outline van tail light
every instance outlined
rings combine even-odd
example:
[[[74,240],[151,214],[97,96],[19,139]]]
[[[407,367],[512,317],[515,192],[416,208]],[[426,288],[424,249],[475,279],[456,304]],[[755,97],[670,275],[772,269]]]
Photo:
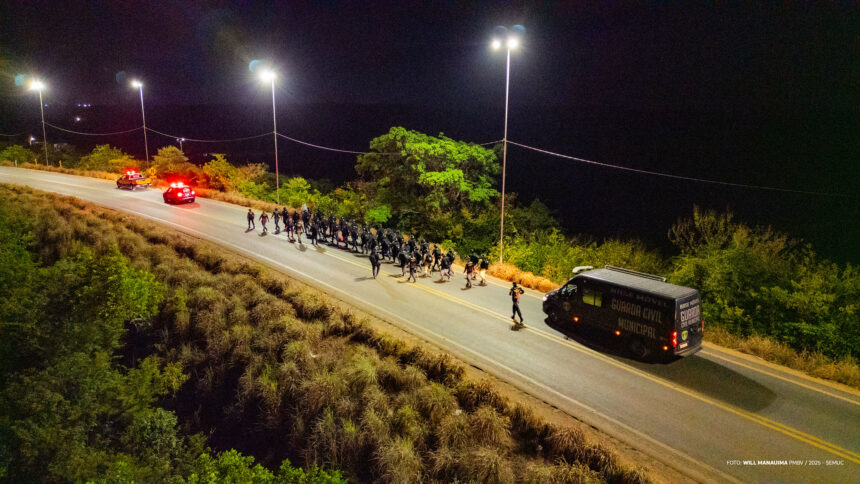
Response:
[[[701,325],[701,331],[702,335],[704,334],[704,330],[705,322],[706,321],[702,320]]]
[[[192,190],[191,193],[191,195],[195,195],[195,191]]]
[[[672,334],[672,346],[673,348],[677,347],[677,331],[673,331]]]

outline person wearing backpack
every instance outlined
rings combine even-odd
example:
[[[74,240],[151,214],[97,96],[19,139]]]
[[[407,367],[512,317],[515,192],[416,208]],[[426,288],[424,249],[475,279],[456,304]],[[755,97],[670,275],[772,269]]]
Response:
[[[512,316],[511,318],[517,326],[524,326],[523,320],[524,321],[519,305],[520,296],[524,294],[524,290],[518,286],[516,282],[513,282],[512,286],[509,293],[512,299]],[[517,325],[516,318],[517,315],[519,315],[520,319],[519,323]]]

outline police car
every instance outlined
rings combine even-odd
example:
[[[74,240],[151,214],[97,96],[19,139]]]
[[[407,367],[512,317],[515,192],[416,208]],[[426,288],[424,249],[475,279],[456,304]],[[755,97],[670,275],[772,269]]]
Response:
[[[190,203],[194,202],[196,194],[194,190],[189,187],[182,182],[175,182],[170,184],[169,188],[163,193],[163,198],[165,203]]]
[[[139,187],[149,187],[151,183],[151,180],[135,170],[132,169],[126,170],[125,174],[117,180],[117,188],[134,190]]]

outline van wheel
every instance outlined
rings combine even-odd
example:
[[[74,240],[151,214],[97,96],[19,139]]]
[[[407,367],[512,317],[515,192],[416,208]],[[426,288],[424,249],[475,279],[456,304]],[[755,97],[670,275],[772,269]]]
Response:
[[[629,349],[631,353],[635,358],[639,359],[643,359],[648,356],[649,352],[648,348],[640,338],[631,338],[629,345]]]

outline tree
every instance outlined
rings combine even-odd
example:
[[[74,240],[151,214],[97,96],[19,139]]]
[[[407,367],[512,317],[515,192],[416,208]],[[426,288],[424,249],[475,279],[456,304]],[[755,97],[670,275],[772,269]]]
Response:
[[[0,161],[6,161],[19,164],[26,163],[32,163],[37,159],[37,155],[32,151],[20,145],[11,145],[0,151]]]
[[[301,177],[291,177],[282,186],[283,197],[288,205],[294,208],[299,208],[301,205],[309,202],[311,198],[311,186],[305,178]]]
[[[103,145],[98,145],[93,149],[91,153],[80,158],[77,168],[88,170],[115,171],[120,171],[128,166],[117,167],[121,164],[118,160],[122,160],[125,162],[133,162],[130,156],[118,148],[112,147],[108,144]]]
[[[453,140],[441,134],[435,137],[393,126],[388,133],[372,140],[370,146],[374,153],[360,155],[355,168],[363,180],[357,187],[376,206],[387,205],[403,229],[416,230],[436,240],[446,238],[461,211],[475,212],[488,208],[499,192],[493,188],[494,178],[499,172],[499,165],[495,152],[477,145]]]
[[[159,149],[157,155],[153,156],[153,167],[160,178],[179,177],[189,181],[195,180],[197,176],[198,172],[197,168],[192,164],[188,162],[188,159],[181,150],[177,147],[171,145]]]
[[[222,191],[232,191],[238,186],[242,179],[240,171],[227,160],[225,154],[214,154],[214,159],[206,163],[202,168],[203,174],[206,178],[206,185],[210,188]]]
[[[97,257],[87,248],[46,267],[38,267],[19,239],[7,220],[0,220],[0,259],[12,271],[26,269],[29,275],[0,278],[0,295],[19,299],[13,302],[4,297],[0,302],[3,359],[0,368],[0,475],[12,482],[65,481],[81,482],[96,479],[115,481],[165,481],[202,452],[202,438],[180,436],[174,414],[154,406],[159,398],[178,389],[186,379],[179,363],[164,364],[155,356],[147,357],[132,369],[116,364],[116,355],[127,324],[146,320],[156,312],[163,297],[163,286],[149,273],[131,267],[129,260],[120,255],[116,246]]]

